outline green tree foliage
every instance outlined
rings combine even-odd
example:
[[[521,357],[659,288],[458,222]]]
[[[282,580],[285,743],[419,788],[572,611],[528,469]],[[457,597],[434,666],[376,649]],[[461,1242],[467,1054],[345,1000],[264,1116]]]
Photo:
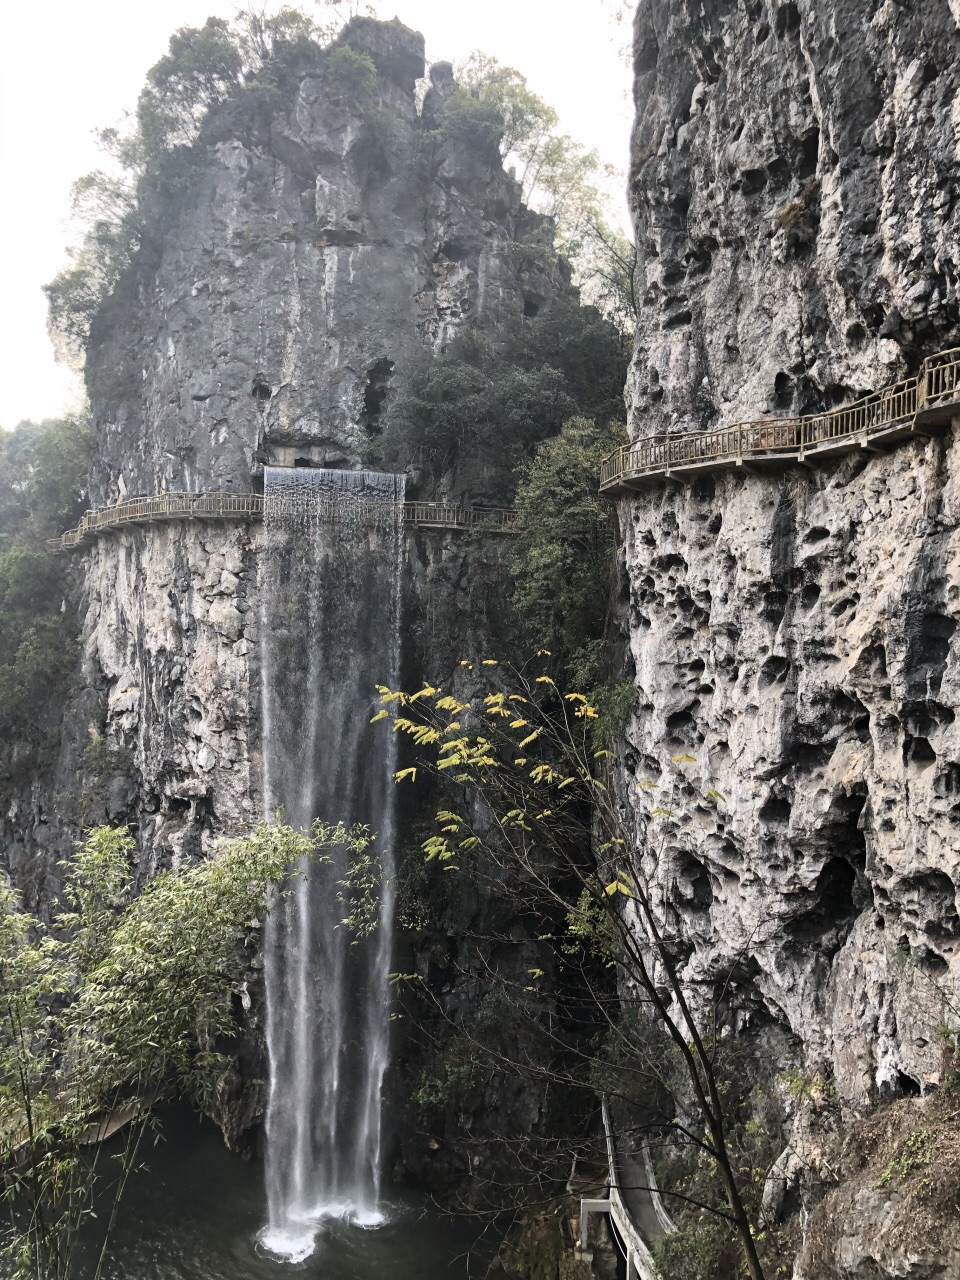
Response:
[[[598,494],[600,462],[616,443],[610,429],[599,429],[591,419],[574,418],[565,423],[559,435],[542,443],[518,486],[516,505],[522,523],[511,553],[515,604],[528,629],[546,643],[564,666],[582,668],[594,661],[597,644],[602,638],[607,610],[613,549],[609,511]]]
[[[22,778],[37,766],[55,736],[60,702],[76,660],[74,613],[66,604],[67,589],[63,562],[44,542],[76,522],[84,507],[89,430],[84,418],[69,417],[35,424],[26,421],[10,432],[0,433],[0,713],[0,738],[6,747],[0,758],[0,783]]]
[[[232,1004],[256,942],[268,898],[280,883],[335,845],[345,844],[359,855],[367,842],[364,833],[318,823],[308,834],[280,825],[259,824],[243,837],[222,841],[208,860],[163,871],[137,895],[133,875],[134,840],[126,831],[100,827],[88,833],[67,870],[65,909],[49,923],[28,914],[12,889],[0,887],[0,1149],[9,1211],[0,1238],[12,1275],[57,1280],[94,1274],[78,1257],[79,1232],[105,1198],[118,1202],[157,1103],[178,1096],[202,1109],[210,1106],[237,1030]],[[109,1118],[126,1121],[121,1155],[113,1162],[101,1160],[96,1136]],[[109,1245],[108,1233],[95,1275],[99,1277]]]
[[[614,1064],[597,1055],[586,1077],[584,1057],[566,1079],[581,1089],[597,1081],[627,1102],[641,1081],[651,1129],[677,1131],[696,1149],[716,1183],[716,1196],[703,1206],[722,1222],[751,1280],[763,1280],[766,1273],[755,1238],[758,1227],[754,1178],[740,1157],[736,1118],[726,1079],[731,1064],[724,1029],[723,995],[707,1017],[695,1013],[678,971],[671,914],[646,892],[645,859],[662,860],[672,838],[674,796],[691,791],[691,780],[682,770],[698,765],[693,756],[675,756],[676,774],[636,782],[649,804],[628,817],[605,764],[612,753],[606,746],[597,747],[591,728],[600,718],[600,708],[581,692],[562,693],[547,669],[520,670],[491,660],[462,663],[466,696],[429,686],[412,694],[383,687],[379,716],[413,744],[413,762],[397,772],[397,781],[429,778],[439,797],[435,830],[423,843],[424,856],[453,872],[484,865],[491,883],[508,878],[515,912],[545,922],[540,940],[554,942],[557,964],[579,950],[613,968],[621,996],[614,1008],[595,998],[592,1012],[580,1011],[586,1024],[608,1029],[619,1054]],[[701,804],[721,805],[724,797],[701,778]],[[550,925],[562,912],[568,927],[558,935]],[[641,1034],[630,1033],[622,1010],[630,1012]],[[529,973],[534,985],[544,969]],[[554,1067],[554,1082],[565,1073]]]
[[[327,91],[332,97],[345,101],[360,109],[362,114],[373,109],[377,100],[378,78],[376,67],[369,55],[358,52],[346,44],[331,51],[326,62],[324,83]]]
[[[497,357],[489,340],[480,331],[470,330],[455,340],[448,352],[438,358],[426,355],[412,373],[406,394],[389,408],[382,456],[391,461],[420,464],[437,478],[459,463],[459,483],[477,494],[492,494],[506,482],[536,442],[555,432],[576,407],[562,372],[549,364],[526,368]]]
[[[634,247],[613,213],[611,194],[618,184],[613,168],[602,164],[596,151],[586,149],[568,133],[560,132],[557,112],[530,90],[523,74],[482,53],[474,53],[458,69],[458,84],[446,106],[442,132],[460,142],[490,151],[497,147],[503,160],[517,171],[525,204],[555,220],[557,248],[573,265],[586,300],[596,305],[624,331],[631,329],[636,312]]]
[[[138,143],[148,153],[157,153],[193,143],[207,110],[225,101],[231,90],[241,83],[243,64],[240,43],[229,21],[210,16],[202,28],[182,28],[171,37],[168,52],[149,71],[146,85],[137,104]]]
[[[496,349],[487,334],[477,327],[464,328],[441,357],[425,356],[410,376],[405,393],[387,406],[382,439],[371,442],[376,460],[389,465],[420,465],[434,481],[446,477],[456,490],[468,492],[475,501],[499,503],[512,499],[520,467],[529,462],[538,443],[558,433],[565,421],[581,412],[623,418],[622,389],[628,355],[621,334],[594,309],[560,302],[501,336]]]

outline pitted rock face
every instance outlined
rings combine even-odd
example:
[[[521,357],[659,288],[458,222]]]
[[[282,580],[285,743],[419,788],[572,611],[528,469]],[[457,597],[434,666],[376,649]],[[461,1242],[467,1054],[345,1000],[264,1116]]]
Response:
[[[956,4],[941,0],[906,6],[891,0],[705,0],[640,1],[636,22],[636,118],[630,179],[640,261],[638,346],[630,387],[634,436],[705,428],[721,421],[826,408],[913,370],[920,357],[959,340],[960,211],[955,194],[960,173],[955,102],[960,83],[960,37]]]
[[[884,1098],[930,1094],[944,1082],[945,1058],[937,1030],[960,982],[960,646],[960,457],[957,420],[945,436],[752,475],[727,471],[687,485],[659,479],[619,502],[629,600],[627,630],[640,700],[622,767],[623,790],[640,815],[645,803],[635,781],[669,781],[677,818],[661,852],[646,864],[654,901],[666,903],[691,996],[705,1008],[734,967],[741,1024],[787,1030],[799,1069],[832,1078],[847,1123]],[[774,2],[642,0],[637,17],[637,121],[633,143],[632,195],[640,260],[641,307],[629,395],[632,438],[831,407],[915,369],[921,357],[960,342],[957,302],[960,218],[955,202],[960,134],[954,102],[960,82],[960,10],[943,0],[908,6],[859,0]],[[960,1243],[953,1236],[923,1253],[884,1229],[895,1194],[875,1194],[881,1170],[862,1174],[872,1196],[841,1188],[813,1229],[798,1277],[935,1276]]]
[[[496,146],[486,155],[445,141],[436,133],[451,86],[448,63],[435,68],[421,118],[415,104],[415,83],[424,73],[422,37],[397,23],[357,19],[338,41],[371,58],[378,70],[375,99],[359,106],[330,74],[331,52],[317,51],[315,67],[287,84],[283,103],[264,118],[262,110],[226,107],[205,124],[185,196],[168,214],[161,241],[98,316],[87,371],[98,437],[91,489],[97,506],[121,497],[181,489],[247,490],[265,455],[284,448],[326,465],[353,465],[387,398],[400,392],[411,364],[425,349],[441,351],[463,321],[481,317],[495,334],[498,323],[523,314],[524,288],[550,296],[569,287],[565,278],[520,282],[523,261],[515,241],[546,234],[542,219],[521,206],[519,185],[504,173]]]

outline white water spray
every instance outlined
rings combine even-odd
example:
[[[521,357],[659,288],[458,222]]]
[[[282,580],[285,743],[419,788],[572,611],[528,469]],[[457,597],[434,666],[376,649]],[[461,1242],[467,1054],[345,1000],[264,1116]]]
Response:
[[[298,1262],[311,1254],[323,1219],[345,1217],[363,1226],[380,1223],[381,1089],[389,1051],[389,976],[393,919],[395,738],[370,728],[376,683],[399,684],[404,477],[370,472],[266,468],[261,621],[265,806],[270,814],[282,805],[287,823],[305,829],[316,819],[368,824],[377,835],[374,851],[385,868],[378,929],[371,938],[352,944],[336,887],[347,871],[347,851],[336,851],[330,865],[308,867],[269,915],[266,943],[267,1041],[270,1073],[266,1128],[267,1223],[260,1240],[270,1252]]]

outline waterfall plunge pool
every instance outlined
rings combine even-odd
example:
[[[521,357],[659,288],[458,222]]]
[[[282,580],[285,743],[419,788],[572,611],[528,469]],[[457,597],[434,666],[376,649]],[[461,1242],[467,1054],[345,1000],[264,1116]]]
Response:
[[[483,1240],[483,1224],[445,1216],[429,1209],[421,1196],[384,1188],[384,1224],[373,1230],[331,1218],[319,1227],[311,1256],[295,1263],[272,1257],[257,1240],[263,1226],[264,1176],[262,1163],[244,1163],[226,1151],[217,1128],[182,1108],[165,1115],[161,1141],[142,1156],[147,1168],[131,1178],[123,1201],[103,1280],[385,1280],[479,1280],[485,1273],[498,1243],[489,1235]],[[88,1274],[81,1265],[78,1276]]]

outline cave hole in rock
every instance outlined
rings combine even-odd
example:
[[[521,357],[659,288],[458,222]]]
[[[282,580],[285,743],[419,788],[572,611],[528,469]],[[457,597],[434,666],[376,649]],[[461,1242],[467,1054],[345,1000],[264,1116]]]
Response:
[[[792,810],[791,801],[786,796],[771,795],[764,801],[758,812],[758,819],[766,825],[783,825],[789,822]]]
[[[272,398],[272,392],[268,384],[262,380],[258,379],[253,382],[250,394],[257,401],[259,405],[264,405]]]
[[[867,675],[875,680],[884,678],[887,673],[887,665],[886,650],[883,644],[877,643],[866,646],[859,654],[854,665],[854,671],[859,675]]]
[[[790,408],[793,402],[794,394],[794,382],[788,373],[781,371],[776,374],[774,385],[774,407],[781,410],[786,410]]]
[[[685,326],[691,324],[692,320],[692,310],[684,308],[671,315],[665,317],[662,323],[662,328],[667,329],[671,329]]]
[[[538,315],[543,304],[543,299],[532,293],[524,293],[523,298],[523,315],[527,318],[533,318]]]
[[[743,856],[739,847],[729,837],[722,837],[719,841],[715,853],[716,861],[722,866],[725,877],[737,879],[735,869],[743,865]]]
[[[662,768],[658,760],[654,757],[647,755],[642,758],[637,770],[643,773],[644,777],[652,781],[658,780],[662,774]]]
[[[741,186],[743,193],[748,195],[757,193],[763,189],[767,183],[767,171],[761,168],[752,168],[743,171]]]
[[[898,1069],[896,1073],[895,1082],[895,1096],[900,1097],[918,1097],[921,1093],[921,1083],[909,1075]]]
[[[957,910],[956,889],[951,877],[936,868],[930,868],[904,877],[897,883],[897,894],[904,911],[916,917],[925,917],[923,931],[926,936],[940,943],[957,941],[960,937],[960,915]]]
[[[916,949],[913,957],[918,966],[929,973],[939,975],[949,970],[949,964],[945,958],[931,948],[923,946]],[[946,939],[937,939],[941,941],[946,941]]]
[[[868,741],[870,736],[870,712],[859,698],[835,686],[826,698],[820,702],[819,717],[825,737],[834,735],[826,730],[836,730],[840,736],[852,730],[859,741]],[[815,704],[812,700],[809,709],[813,711]]]
[[[840,617],[856,607],[859,602],[859,596],[845,597],[833,604],[829,611],[831,616],[836,618]]]
[[[830,383],[823,389],[823,399],[825,406],[829,409],[847,404],[855,395],[853,389],[842,383]]]
[[[711,267],[714,253],[702,244],[689,252],[685,260],[687,264],[687,274],[689,278],[695,278],[704,275]]]
[[[690,749],[698,744],[697,725],[694,713],[701,707],[699,700],[694,700],[687,709],[676,712],[669,716],[666,721],[666,740],[669,746]]]
[[[777,35],[782,37],[799,29],[801,21],[799,11],[796,4],[789,0],[789,2],[780,6],[776,16],[776,27]]]
[[[905,764],[921,767],[927,767],[936,763],[937,758],[936,754],[927,737],[906,735],[904,739],[903,750],[903,759]]]
[[[928,736],[940,729],[950,726],[955,722],[956,716],[952,708],[933,699],[930,699],[921,704],[909,707],[904,718],[910,731],[919,735]]]
[[[808,133],[800,145],[800,163],[799,176],[802,183],[815,176],[820,157],[820,129],[814,129],[813,133]]]
[[[801,592],[801,605],[805,610],[809,610],[816,604],[820,597],[821,593],[821,589],[819,585],[815,583],[808,583],[803,588]]]
[[[390,383],[393,377],[395,366],[394,361],[384,357],[379,359],[369,368],[364,393],[363,411],[360,420],[362,426],[373,435],[381,434],[380,416],[388,395]]]
[[[758,684],[761,689],[767,688],[775,684],[785,681],[790,670],[791,665],[788,659],[779,655],[772,655],[763,662],[758,675]]]
[[[767,165],[766,174],[771,184],[781,188],[787,186],[791,179],[791,170],[787,162],[782,157],[778,157]]]
[[[465,241],[454,239],[448,239],[442,243],[435,256],[435,262],[444,259],[453,262],[462,262],[468,257],[469,251]]]
[[[675,874],[675,892],[680,903],[689,910],[698,911],[707,911],[712,904],[714,896],[710,875],[705,865],[691,853],[685,851],[677,859]]]
[[[830,537],[830,532],[827,528],[820,526],[813,526],[804,536],[804,542],[814,544],[821,542]]]
[[[799,943],[817,943],[829,957],[842,945],[858,912],[854,894],[858,877],[856,868],[846,857],[834,856],[826,860],[820,870],[810,897],[810,906],[788,924],[789,935]]]
[[[788,758],[802,771],[811,771],[824,768],[829,762],[832,757],[836,747],[836,743],[828,743],[799,741],[791,747]]]
[[[950,651],[951,641],[957,626],[955,619],[941,612],[928,611],[920,615],[914,614],[909,617],[907,624],[907,661],[906,668],[910,675],[908,683],[917,700],[929,699],[939,693],[941,681]]]
[[[946,799],[960,796],[960,764],[949,761],[937,776],[934,782],[934,794],[941,799]]]

